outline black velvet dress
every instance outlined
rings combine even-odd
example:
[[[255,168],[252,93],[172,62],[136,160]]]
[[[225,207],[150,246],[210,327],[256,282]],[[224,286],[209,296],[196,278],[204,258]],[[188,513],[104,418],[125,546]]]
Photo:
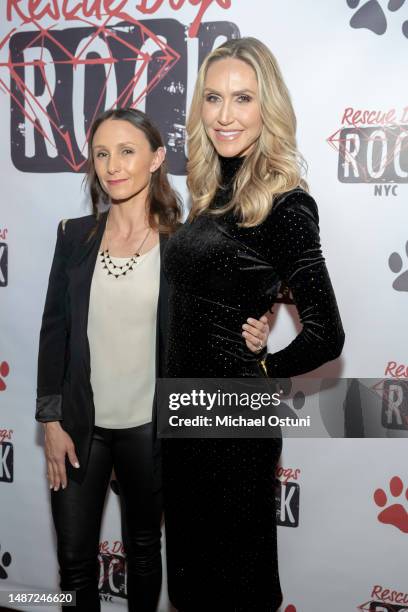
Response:
[[[187,223],[169,240],[164,257],[164,265],[170,286],[167,373],[169,377],[233,377],[261,376],[259,357],[247,350],[240,328],[248,317],[260,318],[274,303],[282,281],[289,285],[304,328],[291,344],[283,350],[267,356],[266,363],[268,374],[273,377],[288,377],[307,372],[340,354],[344,337],[335,297],[320,248],[317,207],[310,195],[299,189],[280,196],[264,223],[252,228],[240,228],[232,212],[219,216],[204,213],[191,223]],[[163,468],[169,596],[174,606],[182,612],[275,612],[282,601],[278,570],[275,495],[275,470],[281,451],[281,439],[173,439],[163,441]],[[219,207],[230,201],[234,177],[244,158],[220,158],[223,185],[216,195],[212,206]]]

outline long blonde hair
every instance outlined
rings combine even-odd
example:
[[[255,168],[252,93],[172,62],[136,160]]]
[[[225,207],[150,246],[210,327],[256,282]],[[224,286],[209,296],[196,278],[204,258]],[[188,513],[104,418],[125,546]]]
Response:
[[[201,117],[205,81],[208,68],[213,62],[228,58],[239,59],[251,66],[257,77],[261,115],[263,124],[261,133],[252,151],[246,158],[235,178],[232,200],[225,208],[207,211],[213,214],[220,214],[232,209],[239,215],[242,226],[251,227],[263,222],[271,209],[275,196],[299,186],[308,191],[308,186],[302,175],[306,169],[306,163],[297,150],[296,137],[296,119],[288,90],[285,84],[276,60],[270,50],[260,40],[250,37],[228,41],[210,53],[203,62],[198,74],[186,127],[187,131],[189,159],[187,166],[188,172],[187,182],[192,200],[191,219],[208,209],[217,189],[220,185],[220,163],[214,147],[206,133]]]

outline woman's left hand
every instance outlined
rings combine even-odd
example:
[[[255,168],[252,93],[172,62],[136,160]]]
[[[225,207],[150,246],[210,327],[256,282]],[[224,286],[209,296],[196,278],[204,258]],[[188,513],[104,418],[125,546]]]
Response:
[[[258,353],[266,346],[269,333],[269,327],[267,318],[264,314],[259,320],[251,318],[248,318],[246,323],[242,325],[243,330],[242,334],[245,340],[247,346],[253,353]]]

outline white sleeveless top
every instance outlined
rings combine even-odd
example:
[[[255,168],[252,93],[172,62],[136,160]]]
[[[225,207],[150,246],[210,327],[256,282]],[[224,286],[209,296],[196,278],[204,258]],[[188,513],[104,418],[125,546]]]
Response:
[[[91,286],[88,320],[88,336],[90,348],[91,370],[91,383],[94,395],[95,415],[95,422],[97,426],[114,429],[135,427],[152,421],[152,406],[155,387],[155,361],[157,305],[159,290],[160,264],[160,249],[158,244],[149,251],[138,258],[136,266],[124,276],[108,275],[99,252],[97,258]],[[129,258],[110,258],[116,266],[124,264]]]

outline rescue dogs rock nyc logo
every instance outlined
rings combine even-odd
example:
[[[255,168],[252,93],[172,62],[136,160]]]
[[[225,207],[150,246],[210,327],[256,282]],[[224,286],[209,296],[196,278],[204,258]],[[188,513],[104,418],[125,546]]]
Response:
[[[112,543],[106,540],[100,543],[98,559],[99,561],[99,580],[98,584],[100,601],[113,603],[115,598],[127,598],[127,563],[125,557],[125,551],[123,543],[117,540]]]
[[[357,606],[356,610],[371,612],[407,612],[408,608],[408,593],[391,585],[384,586],[376,583],[372,588],[371,592],[369,596],[369,600]]]
[[[4,287],[8,285],[8,247],[7,243],[0,241],[0,287]],[[1,239],[1,232],[0,237]]]
[[[369,109],[348,107],[344,110],[341,120],[341,126],[327,140],[328,144],[338,152],[338,181],[345,183],[374,183],[374,195],[397,195],[398,184],[408,183],[408,107],[400,109]]]
[[[4,482],[9,483],[13,482],[14,470],[14,447],[11,441],[13,434],[13,430],[10,429],[0,428],[0,482]]]
[[[187,26],[174,19],[136,19],[140,15],[153,15],[163,4],[163,0],[142,0],[136,4],[135,0],[96,0],[92,1],[42,0],[30,1],[8,0],[1,3],[1,10],[6,10],[7,21],[23,23],[18,27],[10,27],[10,31],[0,42],[0,88],[11,97],[11,159],[16,168],[25,172],[75,172],[84,171],[90,127],[95,117],[106,109],[118,107],[138,107],[146,111],[160,129],[166,144],[170,173],[178,175],[185,174],[185,124],[187,100],[187,77],[195,78],[199,66],[219,36],[229,39],[239,37],[240,33],[235,24],[224,21],[202,23],[205,11],[213,4],[222,9],[230,8],[231,0],[188,0],[198,11],[191,25]],[[169,5],[180,18],[185,0],[169,0]]]

